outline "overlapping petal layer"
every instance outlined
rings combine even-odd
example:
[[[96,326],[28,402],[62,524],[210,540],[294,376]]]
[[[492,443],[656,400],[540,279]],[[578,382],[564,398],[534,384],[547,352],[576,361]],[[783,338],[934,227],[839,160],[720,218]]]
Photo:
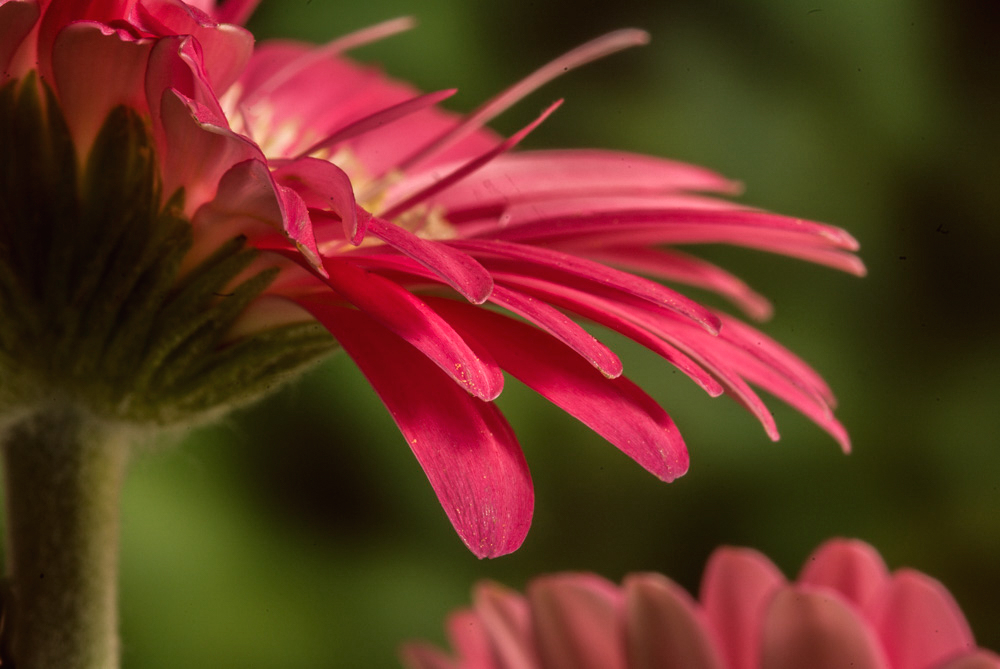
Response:
[[[1000,656],[977,647],[960,609],[940,582],[907,568],[890,575],[876,550],[861,541],[836,539],[823,544],[808,560],[797,581],[789,583],[766,557],[749,549],[721,548],[713,554],[704,574],[699,602],[662,574],[644,573],[628,575],[620,588],[592,574],[568,573],[541,577],[529,584],[526,597],[491,583],[478,586],[472,609],[454,613],[448,626],[454,657],[423,643],[407,644],[402,651],[403,663],[411,669],[558,669],[565,667],[640,669],[679,667],[686,669],[832,669],[851,666],[861,669],[1000,669]]]
[[[524,95],[567,69],[648,39],[640,30],[617,31],[564,54],[463,117],[436,106],[454,91],[426,94],[343,57],[344,50],[409,27],[407,20],[388,22],[317,47],[288,42],[259,45],[238,25],[257,4],[251,0],[183,2],[179,0],[6,0],[0,3],[0,81],[22,79],[36,68],[64,112],[82,166],[106,117],[121,104],[145,118],[155,142],[163,200],[179,206],[192,228],[192,243],[180,266],[181,279],[234,240],[246,240],[260,255],[235,283],[264,268],[275,274],[236,321],[234,332],[252,334],[297,317],[322,323],[363,368],[410,442],[456,529],[477,556],[495,556],[516,548],[531,519],[530,482],[513,454],[520,450],[491,402],[502,391],[504,371],[519,378],[665,481],[685,473],[689,457],[676,425],[664,410],[626,378],[618,356],[573,320],[591,321],[623,334],[659,355],[711,395],[726,393],[751,410],[774,440],[778,429],[753,385],[789,403],[849,448],[847,433],[832,414],[833,396],[821,378],[795,356],[751,327],[682,293],[685,284],[717,292],[757,319],[770,314],[768,301],[720,267],[677,250],[681,244],[731,244],[794,256],[861,275],[856,241],[839,228],[759,211],[721,198],[739,191],[739,184],[703,168],[646,156],[595,150],[514,152],[516,144],[560,103],[506,140],[483,125]],[[358,328],[387,349],[373,353],[350,327]],[[500,458],[507,464],[491,470],[475,454]],[[453,468],[442,453],[471,464]],[[468,424],[454,421],[455,412],[468,412]],[[407,403],[427,410],[403,413]]]

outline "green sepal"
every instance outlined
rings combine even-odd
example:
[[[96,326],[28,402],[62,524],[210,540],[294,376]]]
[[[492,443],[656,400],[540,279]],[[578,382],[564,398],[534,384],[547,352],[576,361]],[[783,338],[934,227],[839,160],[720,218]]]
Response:
[[[184,192],[180,189],[164,201],[158,160],[147,118],[123,105],[109,112],[86,157],[79,157],[56,99],[46,85],[31,75],[0,87],[0,221],[0,412],[60,400],[105,420],[137,424],[166,424],[194,420],[254,399],[335,349],[335,340],[314,322],[282,326],[230,341],[230,331],[245,309],[265,291],[280,270],[264,266],[246,277],[249,266],[262,255],[241,236],[228,241],[191,268],[188,256],[194,245],[193,228],[184,215]]]

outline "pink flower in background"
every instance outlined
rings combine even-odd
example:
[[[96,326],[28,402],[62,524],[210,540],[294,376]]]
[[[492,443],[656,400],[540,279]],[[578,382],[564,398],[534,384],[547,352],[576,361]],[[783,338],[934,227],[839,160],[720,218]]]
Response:
[[[476,588],[473,608],[454,613],[448,620],[448,634],[456,655],[455,659],[424,643],[413,643],[403,649],[404,664],[411,669],[659,669],[670,667],[694,669],[1000,669],[1000,657],[978,647],[960,609],[943,584],[918,571],[902,569],[890,574],[878,553],[861,541],[837,539],[826,542],[808,559],[798,579],[790,584],[767,558],[752,549],[721,548],[712,555],[705,572],[698,602],[672,580],[658,574],[643,573],[628,575],[620,587],[592,574],[570,573],[539,577],[529,584],[526,597],[490,582]]]
[[[833,415],[834,395],[819,376],[791,353],[753,328],[645,276],[717,292],[755,319],[767,318],[771,306],[736,277],[678,248],[690,244],[733,244],[797,257],[862,275],[856,242],[840,228],[756,210],[718,197],[737,192],[737,184],[703,168],[652,157],[598,150],[510,152],[557,104],[507,140],[484,128],[484,124],[538,86],[573,67],[647,39],[635,29],[608,34],[557,59],[464,117],[437,108],[454,90],[425,94],[342,57],[347,49],[410,27],[407,20],[389,22],[316,48],[284,41],[253,47],[250,33],[225,21],[243,21],[255,2],[120,1],[8,0],[0,4],[0,82],[18,82],[33,70],[54,90],[82,166],[111,111],[123,104],[138,113],[151,130],[162,189],[161,203],[190,223],[192,241],[180,264],[178,286],[218,259],[219,250],[244,240],[260,254],[226,286],[210,291],[211,307],[220,310],[239,282],[270,272],[233,317],[210,351],[217,356],[192,366],[189,377],[167,368],[154,332],[148,348],[158,367],[148,375],[166,385],[160,393],[181,408],[213,409],[245,386],[240,370],[293,368],[279,349],[266,364],[235,365],[237,344],[291,325],[319,321],[357,363],[392,414],[464,543],[479,557],[503,555],[520,546],[530,524],[534,496],[527,465],[512,430],[494,404],[508,372],[591,428],[656,476],[667,482],[687,472],[689,455],[674,422],[656,402],[625,377],[618,356],[576,322],[592,321],[625,335],[662,357],[710,395],[728,394],[753,412],[773,440],[779,436],[771,414],[750,385],[762,388],[807,415],[848,450],[847,433]],[[218,367],[227,373],[208,391],[197,385]],[[192,355],[205,355],[201,339]]]

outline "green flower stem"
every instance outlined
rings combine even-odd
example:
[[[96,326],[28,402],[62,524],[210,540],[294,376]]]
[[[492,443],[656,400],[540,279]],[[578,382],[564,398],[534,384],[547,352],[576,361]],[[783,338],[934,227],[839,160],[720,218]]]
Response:
[[[113,669],[119,665],[117,602],[117,576],[120,491],[128,456],[127,437],[84,418],[69,408],[57,407],[36,413],[8,429],[3,436],[7,534],[7,571],[12,593],[9,647],[17,669]]]

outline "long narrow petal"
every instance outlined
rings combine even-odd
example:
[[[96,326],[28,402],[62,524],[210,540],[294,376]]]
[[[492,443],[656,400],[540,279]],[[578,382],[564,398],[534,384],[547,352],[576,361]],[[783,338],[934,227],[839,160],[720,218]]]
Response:
[[[479,557],[495,557],[512,552],[521,545],[529,527],[533,508],[534,494],[526,462],[509,425],[495,406],[471,397],[422,354],[361,312],[330,306],[327,327],[363,372],[390,412],[428,478],[446,514],[467,547]]]
[[[670,481],[687,472],[689,461],[687,450],[674,423],[660,406],[626,378],[608,379],[568,348],[547,334],[521,322],[452,301],[436,299],[428,302],[459,329],[483,345],[504,369],[598,433],[643,467],[664,481]]]
[[[697,603],[685,590],[660,574],[647,573],[628,575],[623,584],[626,601],[626,639],[630,669],[661,669],[669,667],[688,669],[725,669],[711,632]]]
[[[498,365],[479,351],[474,351],[446,320],[442,318],[419,299],[395,283],[377,275],[371,274],[339,260],[328,260],[324,264],[329,276],[327,282],[340,295],[417,349],[470,394],[484,401],[494,400],[503,388],[503,377]],[[301,297],[294,300],[309,311],[328,329],[341,310],[332,308],[322,297]]]
[[[455,249],[443,244],[425,240],[399,226],[378,217],[372,217],[367,222],[367,229],[373,235],[426,267],[442,278],[469,301],[480,304],[488,298],[493,288],[493,279],[487,270],[475,259],[460,249]]]
[[[677,292],[658,283],[576,256],[549,249],[505,242],[477,240],[451,240],[446,244],[473,254],[490,268],[496,267],[507,272],[544,277],[551,275],[572,277],[582,279],[599,287],[609,287],[648,301],[687,317],[711,333],[718,332],[720,324],[718,317],[705,307]]]

